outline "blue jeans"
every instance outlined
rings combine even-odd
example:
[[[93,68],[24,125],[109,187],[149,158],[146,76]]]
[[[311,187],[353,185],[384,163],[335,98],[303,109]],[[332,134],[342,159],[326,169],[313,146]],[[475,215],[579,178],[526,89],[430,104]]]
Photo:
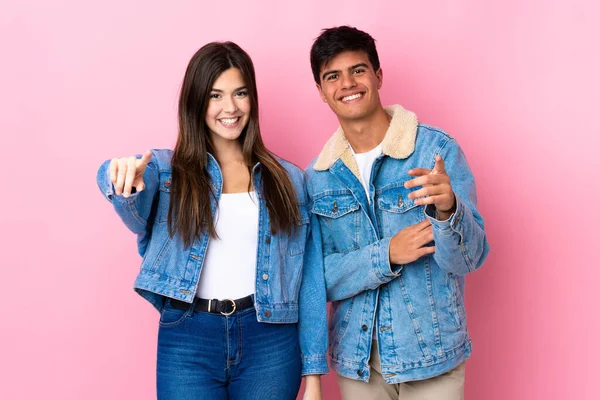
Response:
[[[229,316],[194,311],[192,306],[188,311],[174,309],[167,300],[159,322],[157,369],[157,396],[159,400],[182,400],[261,399],[292,400],[296,398],[301,383],[301,359],[296,324],[280,324],[258,323],[254,307],[235,312]]]

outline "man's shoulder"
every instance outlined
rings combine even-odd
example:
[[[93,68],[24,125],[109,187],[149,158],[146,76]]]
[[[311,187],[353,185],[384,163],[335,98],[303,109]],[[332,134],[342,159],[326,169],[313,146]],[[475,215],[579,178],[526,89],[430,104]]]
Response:
[[[454,140],[454,138],[446,132],[440,128],[420,122],[417,129],[417,135],[427,137],[432,139],[445,140]]]

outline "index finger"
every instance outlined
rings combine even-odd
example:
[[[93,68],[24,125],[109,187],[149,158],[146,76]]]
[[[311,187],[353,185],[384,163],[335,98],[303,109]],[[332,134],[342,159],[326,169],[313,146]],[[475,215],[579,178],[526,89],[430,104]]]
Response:
[[[428,169],[424,168],[415,168],[408,171],[408,174],[412,176],[419,176],[428,175],[432,172]]]
[[[440,155],[437,155],[435,165],[432,172],[434,174],[442,174],[446,172],[445,169],[445,163],[443,159]]]
[[[150,151],[146,151],[148,152],[145,152],[140,160],[140,162],[139,166],[147,166],[152,157],[152,152]]]

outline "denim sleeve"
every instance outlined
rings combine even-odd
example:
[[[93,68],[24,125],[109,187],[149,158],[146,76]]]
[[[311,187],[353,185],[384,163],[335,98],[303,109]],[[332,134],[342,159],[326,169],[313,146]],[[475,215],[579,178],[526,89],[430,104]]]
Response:
[[[325,374],[329,372],[327,361],[328,330],[325,283],[323,267],[323,261],[320,243],[320,233],[319,226],[315,216],[311,214],[310,229],[304,256],[304,264],[299,297],[299,320],[298,324],[300,348],[302,355],[302,375]]]
[[[327,293],[327,301],[337,301],[352,297],[365,291],[375,289],[397,277],[400,273],[402,266],[390,264],[389,259],[389,248],[391,238],[385,238],[347,253],[336,253],[328,255],[324,259],[325,278]]]
[[[116,212],[127,227],[134,233],[138,235],[146,235],[147,231],[147,222],[152,209],[152,205],[158,189],[158,171],[154,160],[150,161],[144,173],[144,180],[145,188],[143,191],[134,193],[127,198],[115,194],[113,185],[110,180],[109,159],[100,166],[97,175],[97,183],[102,193],[107,200],[111,202]]]
[[[375,289],[381,285],[386,283],[400,275],[402,265],[390,264],[389,255],[390,238],[385,238],[347,253],[333,253],[322,258],[327,302],[338,301],[355,296],[367,290]],[[311,212],[311,221],[316,245],[320,254],[323,254],[323,244],[324,240],[318,216]],[[312,201],[312,180],[307,179],[308,198]],[[337,233],[326,230],[332,234]]]
[[[436,250],[433,257],[438,265],[445,270],[458,275],[464,275],[477,269],[483,264],[489,252],[489,246],[484,229],[484,221],[477,208],[477,198],[474,179],[464,154],[454,139],[450,139],[441,150],[440,154],[445,162],[446,170],[451,179],[451,183],[456,199],[456,210],[448,220],[442,221],[435,218],[435,206],[426,206],[425,212],[432,225]]]

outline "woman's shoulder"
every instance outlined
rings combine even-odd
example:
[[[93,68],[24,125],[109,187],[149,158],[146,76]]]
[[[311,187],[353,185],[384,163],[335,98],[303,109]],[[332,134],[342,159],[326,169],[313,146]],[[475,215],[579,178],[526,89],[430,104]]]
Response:
[[[300,167],[293,163],[280,157],[274,156],[275,158],[280,164],[288,173],[291,179],[296,183],[302,183],[304,180],[304,171]]]
[[[171,172],[171,161],[173,153],[173,150],[169,149],[151,149],[152,157],[151,162],[155,164],[159,172]]]

